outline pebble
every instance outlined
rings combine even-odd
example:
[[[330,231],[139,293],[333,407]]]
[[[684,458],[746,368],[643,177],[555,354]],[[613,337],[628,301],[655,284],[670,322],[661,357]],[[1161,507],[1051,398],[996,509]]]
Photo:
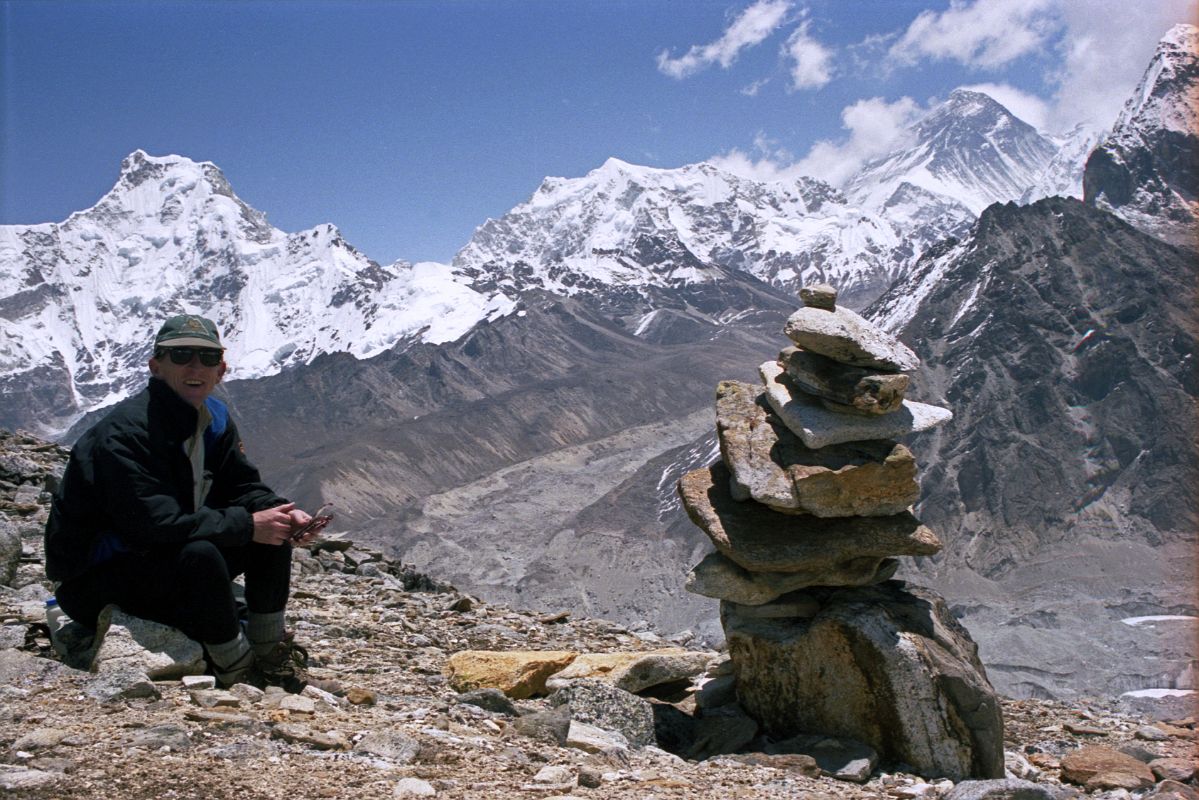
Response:
[[[214,689],[216,686],[216,680],[214,676],[208,675],[186,675],[181,678],[184,687],[191,689]]]
[[[1159,728],[1147,725],[1138,728],[1134,733],[1134,738],[1146,741],[1165,741],[1169,739],[1169,735]]]
[[[189,691],[192,702],[204,708],[213,708],[222,707],[235,708],[240,706],[241,700],[229,691],[216,689],[202,689]]]
[[[409,777],[397,781],[394,788],[394,797],[399,798],[432,797],[436,795],[436,791],[430,783],[422,779]]]

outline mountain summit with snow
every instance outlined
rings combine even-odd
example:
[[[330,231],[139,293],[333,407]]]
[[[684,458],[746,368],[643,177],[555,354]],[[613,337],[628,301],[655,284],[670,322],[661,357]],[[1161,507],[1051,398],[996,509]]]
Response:
[[[7,322],[0,330],[0,389],[28,412],[5,422],[42,430],[58,429],[89,409],[105,406],[133,392],[144,380],[153,332],[167,315],[195,312],[213,318],[224,334],[233,378],[254,378],[309,361],[321,353],[344,351],[366,358],[409,338],[438,342],[456,338],[480,320],[512,308],[508,299],[487,297],[455,279],[443,265],[397,263],[384,268],[356,251],[331,224],[287,234],[270,226],[264,215],[238,198],[217,166],[177,156],[154,157],[137,150],[123,161],[117,184],[96,205],[59,223],[0,226],[0,312]]]
[[[1134,226],[1174,243],[1195,247],[1195,225],[1199,215],[1199,27],[1182,24],[1174,26],[1161,40],[1141,82],[1124,107],[1109,136],[1091,154],[1086,163],[1084,186],[1086,202],[1117,214]]]
[[[613,287],[666,287],[716,278],[708,266],[741,270],[793,292],[803,283],[819,279],[841,285],[843,297],[878,294],[889,282],[888,255],[899,243],[894,231],[876,215],[864,215],[834,188],[813,178],[767,184],[737,176],[706,162],[665,170],[633,165],[613,158],[580,179],[547,178],[531,198],[500,218],[486,221],[453,260],[454,269],[484,291],[497,289],[509,295],[536,288],[562,294],[605,291]]]

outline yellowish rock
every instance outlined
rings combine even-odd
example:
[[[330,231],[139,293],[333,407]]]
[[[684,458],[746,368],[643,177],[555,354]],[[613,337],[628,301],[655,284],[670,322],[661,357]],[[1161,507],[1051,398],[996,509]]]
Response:
[[[523,699],[546,692],[546,679],[571,664],[579,654],[572,651],[476,651],[468,650],[455,653],[448,659],[446,671],[450,684],[456,691],[463,692],[484,688],[497,688],[513,699]]]

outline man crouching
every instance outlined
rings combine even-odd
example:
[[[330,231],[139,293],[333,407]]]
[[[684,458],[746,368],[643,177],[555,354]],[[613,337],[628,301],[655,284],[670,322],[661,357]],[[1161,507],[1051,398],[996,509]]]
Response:
[[[215,676],[223,687],[239,682],[278,685],[294,693],[304,689],[303,652],[284,633],[284,614],[289,595],[292,539],[312,518],[269,489],[244,455],[238,432],[224,404],[210,395],[227,370],[223,348],[214,322],[199,316],[185,315],[168,318],[156,335],[147,389],[119,404],[77,441],[53,501],[45,533],[47,578],[61,583],[56,592],[60,607],[75,621],[94,629],[100,610],[113,603],[127,613],[173,626],[204,645]],[[247,619],[242,626],[230,579],[244,573]],[[319,525],[296,540],[301,545],[316,535]]]

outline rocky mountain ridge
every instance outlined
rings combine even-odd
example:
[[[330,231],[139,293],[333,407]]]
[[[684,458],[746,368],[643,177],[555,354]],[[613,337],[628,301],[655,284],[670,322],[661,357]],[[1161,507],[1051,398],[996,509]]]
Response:
[[[1193,249],[1199,247],[1194,228],[1199,217],[1199,117],[1199,27],[1181,24],[1172,28],[1163,38],[1139,86],[1127,102],[1109,136],[1088,156],[1084,178],[1084,196],[1087,203],[1112,211],[1140,229],[1171,242]]]
[[[921,353],[925,363],[913,379],[954,410],[955,419],[922,441],[929,460],[917,513],[946,536],[945,555],[920,561],[917,571],[961,605],[963,620],[988,652],[1003,652],[1008,674],[991,676],[1006,692],[1056,695],[1067,686],[1106,683],[1112,691],[1149,686],[1189,686],[1195,657],[1181,628],[1136,632],[1137,645],[1120,619],[1142,614],[1196,616],[1193,582],[1196,513],[1193,488],[1199,466],[1196,450],[1194,351],[1199,335],[1194,315],[1194,256],[1073,199],[1049,198],[1027,206],[994,206],[985,212],[970,237],[925,258],[907,286],[882,296],[869,313]]]
[[[150,333],[171,313],[202,313],[213,318],[224,333],[233,378],[255,378],[310,361],[322,352],[343,351],[365,358],[407,340],[439,342],[456,339],[478,321],[511,309],[507,298],[482,295],[456,279],[441,265],[403,263],[382,267],[355,250],[331,224],[288,235],[268,225],[265,215],[238,198],[217,166],[180,157],[155,158],[139,150],[124,160],[117,184],[96,205],[57,224],[0,226],[0,387],[4,396],[0,417],[8,425],[56,433],[85,411],[114,403],[138,387],[150,349]]]
[[[1059,150],[983,94],[959,92],[913,127],[914,145],[866,167],[845,193],[811,177],[783,183],[751,182],[704,163],[673,169],[639,167],[612,159],[582,179],[548,178],[528,202],[481,226],[451,264],[377,264],[359,253],[331,224],[286,234],[237,196],[220,170],[211,163],[134,152],[123,163],[117,183],[96,205],[59,223],[0,226],[0,404],[0,423],[58,434],[85,412],[110,404],[134,391],[149,350],[146,331],[171,313],[202,313],[215,319],[229,341],[233,378],[253,379],[304,364],[325,353],[346,352],[362,359],[408,342],[452,342],[480,322],[505,315],[524,291],[598,297],[632,331],[654,324],[649,312],[673,305],[669,295],[680,287],[720,283],[729,272],[746,272],[791,295],[805,282],[832,281],[850,305],[861,306],[881,293],[935,241],[964,232],[985,201],[1039,197],[1038,183],[1067,184],[1078,143]]]

